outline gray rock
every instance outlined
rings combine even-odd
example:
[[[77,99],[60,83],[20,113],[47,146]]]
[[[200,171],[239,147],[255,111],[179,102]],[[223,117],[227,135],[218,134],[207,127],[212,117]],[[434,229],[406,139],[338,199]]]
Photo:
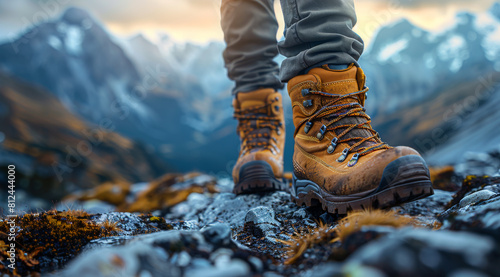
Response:
[[[178,253],[174,253],[171,258],[171,263],[172,263],[180,267],[185,267],[189,265],[191,261],[191,257],[186,251],[182,251]]]
[[[458,230],[479,229],[477,228],[488,229],[494,231],[500,231],[500,195],[496,195],[485,201],[478,203],[474,203],[461,207],[457,205],[451,208],[443,214],[443,229]]]
[[[489,190],[481,190],[476,192],[475,192],[464,197],[459,203],[459,207],[463,208],[469,205],[474,204],[478,202],[490,199],[493,196],[497,194]]]
[[[93,249],[97,249],[103,247],[109,247],[114,246],[121,245],[130,240],[134,238],[134,236],[130,235],[118,235],[120,236],[105,237],[93,240],[83,247],[83,251],[85,252]]]
[[[253,235],[259,238],[264,237],[270,236],[274,236],[276,231],[281,225],[275,218],[275,213],[273,209],[265,206],[261,206],[250,209],[247,213],[245,217],[245,228],[248,228]]]
[[[202,277],[237,277],[252,276],[249,265],[243,261],[235,259],[230,262],[219,267],[215,267],[206,269],[196,269],[190,270],[190,269],[186,271],[185,276]]]
[[[489,237],[463,232],[437,231],[431,231],[423,229],[412,229],[406,228],[370,243],[356,251],[348,260],[346,266],[371,266],[379,269],[389,276],[444,276],[450,274],[458,269],[468,269],[490,274],[500,274],[500,270],[496,263],[500,258],[500,254],[494,240]]]
[[[448,275],[448,277],[488,277],[489,275],[473,270],[467,269],[459,269],[455,271]]]
[[[216,267],[221,267],[231,261],[231,256],[232,256],[234,252],[232,250],[225,248],[220,248],[211,254],[209,259],[214,263]]]
[[[212,224],[207,226],[201,229],[202,233],[207,241],[213,244],[218,246],[227,245],[231,242],[231,229],[229,225],[228,224],[220,223],[214,223]]]
[[[306,212],[305,208],[301,208],[299,209],[293,213],[293,217],[294,217],[298,218],[303,219],[308,217],[307,210]]]
[[[201,269],[210,268],[214,266],[207,260],[202,258],[194,258],[191,263],[192,267],[196,269]]]
[[[112,213],[107,213],[99,215],[94,220],[98,223],[102,223],[107,220],[110,222],[117,222],[117,227],[121,229],[123,235],[129,235],[134,233],[135,231],[140,230],[145,231],[149,229],[146,223],[143,222],[138,216],[131,213],[123,212],[110,212]]]
[[[302,209],[290,201],[290,194],[280,191],[263,195],[235,195],[231,193],[222,193],[216,194],[210,198],[210,203],[202,209],[195,215],[190,213],[182,217],[177,216],[177,220],[198,220],[200,227],[216,222],[220,222],[229,224],[233,228],[243,227],[245,223],[245,218],[248,211],[254,207],[263,206],[271,208],[279,215],[287,218],[295,222],[302,222],[304,219],[304,214],[298,213],[294,216],[295,212]],[[311,217],[307,213],[305,217]],[[166,216],[166,218],[173,219],[173,218]]]
[[[334,277],[338,276],[339,277],[344,276],[342,269],[342,264],[333,262],[328,262],[315,266],[312,268],[303,272],[298,276],[303,277]]]
[[[230,230],[227,224],[214,224],[201,231],[173,230],[137,236],[124,245],[97,249],[87,251],[77,258],[64,270],[60,272],[61,276],[157,276],[247,276],[252,275],[251,264],[261,273],[263,266],[260,260],[249,255],[246,262],[236,256],[234,250],[242,251],[231,240],[221,247],[230,235]],[[212,243],[219,242],[219,246]]]
[[[248,211],[245,217],[245,223],[249,223],[251,222],[256,225],[261,224],[271,224],[276,226],[280,226],[281,225],[275,218],[275,213],[273,209],[265,206],[261,206],[253,208],[252,209]]]
[[[270,271],[266,272],[263,275],[263,277],[283,277],[283,275],[281,275],[275,272],[268,272]]]
[[[152,245],[139,243],[135,243],[124,246],[105,248],[87,252],[83,254],[69,264],[66,268],[55,276],[87,276],[91,277],[108,276],[135,276],[148,273],[152,276],[182,276],[179,268],[167,262],[165,258],[156,251]]]
[[[185,220],[198,220],[200,215],[203,210],[207,208],[207,206],[211,203],[212,199],[208,196],[204,194],[192,193],[188,197],[185,201],[178,204],[173,207],[166,216],[174,219],[182,217]]]

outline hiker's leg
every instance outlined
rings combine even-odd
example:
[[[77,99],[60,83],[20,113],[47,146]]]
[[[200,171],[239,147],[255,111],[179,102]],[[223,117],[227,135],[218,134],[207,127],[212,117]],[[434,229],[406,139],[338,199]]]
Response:
[[[285,82],[298,75],[304,73],[308,70],[325,64],[346,66],[357,61],[362,53],[364,47],[362,39],[352,29],[357,20],[353,0],[316,0],[312,1],[294,0],[281,0],[285,21],[285,40],[279,43],[279,52],[287,58],[282,64],[280,75],[281,80]]]
[[[222,17],[221,23],[227,47],[224,52],[224,58],[229,78],[235,81],[233,106],[235,111],[235,117],[239,122],[237,132],[241,140],[241,148],[239,157],[233,169],[233,180],[235,184],[233,191],[235,194],[254,193],[277,190],[283,190],[288,187],[280,181],[283,173],[284,129],[284,119],[281,95],[277,90],[283,87],[278,77],[279,67],[273,60],[278,54],[276,38],[278,26],[274,12],[274,0],[223,0],[221,9]]]
[[[274,0],[222,0],[221,13],[221,24],[224,34],[224,38],[227,45],[223,55],[229,78],[235,82],[234,93],[239,92],[248,92],[263,88],[281,89],[283,86],[278,77],[279,66],[272,60],[278,55],[276,37],[278,26],[274,11]]]
[[[358,67],[357,61],[363,50],[362,40],[352,29],[356,21],[353,0],[316,0],[312,1],[282,0],[287,27],[285,41],[280,42],[279,49],[287,58],[282,65],[280,76],[283,81],[288,83],[288,92],[293,104],[293,119],[295,127],[293,164],[294,172],[292,199],[299,205],[313,206],[318,205],[329,213],[346,214],[352,210],[390,207],[422,198],[433,194],[432,185],[425,162],[416,150],[406,147],[391,147],[382,141],[378,134],[370,124],[370,117],[365,113],[364,104],[366,96],[365,76],[362,69]]]

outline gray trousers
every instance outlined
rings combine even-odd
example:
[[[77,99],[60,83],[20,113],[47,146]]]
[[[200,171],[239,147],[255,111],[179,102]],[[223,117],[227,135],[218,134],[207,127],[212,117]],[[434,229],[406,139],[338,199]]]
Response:
[[[277,43],[276,38],[278,26],[274,10],[274,0],[222,0],[221,11],[221,25],[223,30],[226,47],[223,55],[229,78],[235,82],[234,93],[251,91],[261,88],[272,88],[279,89],[283,87],[282,82],[286,82],[295,76],[306,73],[310,69],[324,64],[337,65],[356,63],[362,53],[364,46],[362,40],[352,29],[356,22],[356,16],[353,0],[281,0],[285,21],[285,28],[284,39]],[[277,63],[273,59],[277,56],[278,52],[286,57],[279,68]]]

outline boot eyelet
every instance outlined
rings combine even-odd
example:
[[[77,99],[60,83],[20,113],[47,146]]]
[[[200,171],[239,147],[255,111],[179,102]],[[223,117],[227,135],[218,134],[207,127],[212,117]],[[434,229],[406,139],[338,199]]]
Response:
[[[348,165],[350,167],[354,166],[357,162],[359,158],[359,154],[357,153],[355,154],[354,154],[352,158],[349,160]]]
[[[309,94],[309,89],[302,89],[301,92],[302,96],[305,96]]]
[[[303,102],[303,106],[307,108],[307,107],[311,107],[313,105],[312,100],[308,99],[310,100],[304,100]]]
[[[277,135],[281,135],[281,133],[280,129],[276,129],[276,131]]]
[[[342,152],[341,156],[337,159],[338,162],[342,162],[345,161],[345,160],[347,157],[349,150],[348,148],[345,148]]]
[[[304,132],[307,134],[311,128],[313,124],[312,122],[307,122],[305,127],[304,128]]]
[[[277,105],[275,106],[274,107],[275,111],[278,112],[280,111],[280,107]]]
[[[328,146],[327,151],[328,154],[332,154],[334,152],[337,145],[338,138],[333,138],[330,145]]]
[[[317,134],[316,138],[317,137],[320,141],[321,140],[324,138],[324,135],[326,131],[327,127],[324,125],[322,125],[322,126]]]

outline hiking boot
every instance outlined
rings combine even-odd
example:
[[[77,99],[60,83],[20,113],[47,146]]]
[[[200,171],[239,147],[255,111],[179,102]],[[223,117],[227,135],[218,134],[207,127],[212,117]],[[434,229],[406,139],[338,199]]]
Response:
[[[366,97],[365,76],[362,70],[352,64],[346,70],[332,70],[325,66],[310,70],[308,74],[297,76],[289,81],[288,89],[292,104],[295,129],[294,138],[295,142],[293,160],[294,173],[292,192],[292,200],[299,205],[313,206],[321,205],[322,209],[332,214],[345,214],[351,210],[391,207],[403,203],[419,199],[433,194],[428,168],[418,152],[408,147],[391,147],[382,141],[377,132],[372,129],[370,117],[365,113],[364,104]]]
[[[234,116],[239,121],[237,132],[241,140],[241,148],[239,157],[236,164],[233,169],[233,178],[235,185],[233,190],[234,194],[256,193],[278,190],[286,190],[286,186],[281,180],[283,173],[283,158],[285,134],[284,123],[284,118],[281,94],[272,89],[261,89],[252,92],[238,93],[233,100]]]

